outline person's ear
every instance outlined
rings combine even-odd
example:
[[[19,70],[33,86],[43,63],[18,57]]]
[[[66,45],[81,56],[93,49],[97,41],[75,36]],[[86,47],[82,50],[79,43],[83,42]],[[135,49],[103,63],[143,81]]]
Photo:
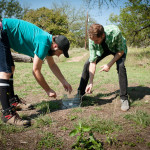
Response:
[[[102,37],[104,40],[105,36],[105,33],[103,33]]]
[[[59,49],[58,44],[55,43],[54,47],[56,50]]]
[[[54,50],[58,49],[58,46],[55,42],[54,44],[53,42],[52,47]]]

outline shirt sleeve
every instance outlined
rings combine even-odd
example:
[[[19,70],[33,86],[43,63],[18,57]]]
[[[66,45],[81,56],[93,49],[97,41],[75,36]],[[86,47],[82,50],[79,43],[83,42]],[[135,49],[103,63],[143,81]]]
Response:
[[[94,62],[97,58],[97,53],[96,53],[98,49],[97,50],[98,46],[95,45],[98,45],[93,43],[95,42],[89,39],[89,47],[90,55],[89,62]]]
[[[43,43],[38,43],[36,46],[36,48],[34,52],[42,61],[48,54],[49,49],[48,45],[42,44]]]
[[[120,31],[116,37],[116,43],[117,43],[116,47],[116,51],[124,51],[126,53],[127,50],[126,45],[126,41],[124,37],[122,35]]]

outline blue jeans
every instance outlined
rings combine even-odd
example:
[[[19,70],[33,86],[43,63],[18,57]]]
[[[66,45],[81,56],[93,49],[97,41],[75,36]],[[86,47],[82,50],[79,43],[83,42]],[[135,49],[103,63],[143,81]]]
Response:
[[[127,75],[126,70],[124,63],[126,58],[126,56],[124,53],[123,55],[119,60],[118,59],[116,63],[117,67],[117,71],[119,79],[120,93],[120,98],[124,100],[128,99],[127,90],[128,83],[127,79]],[[84,95],[85,94],[85,90],[88,83],[89,77],[89,66],[90,64],[89,59],[85,62],[82,74],[80,81],[80,84],[78,90],[79,90],[81,95]],[[107,56],[113,54],[111,55],[115,55],[116,54],[108,50],[105,50],[103,54],[101,55],[103,56],[98,57],[96,61],[96,64],[101,61],[101,60]]]

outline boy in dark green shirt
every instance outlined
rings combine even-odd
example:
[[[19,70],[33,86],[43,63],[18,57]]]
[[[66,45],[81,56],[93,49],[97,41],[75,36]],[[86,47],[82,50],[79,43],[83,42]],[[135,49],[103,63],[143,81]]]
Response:
[[[15,51],[30,56],[34,58],[33,63],[33,74],[35,78],[40,85],[45,91],[49,97],[53,97],[56,98],[56,92],[50,88],[43,76],[41,72],[41,68],[43,63],[43,60],[45,57],[48,63],[49,67],[62,84],[66,91],[72,92],[72,88],[71,86],[64,77],[58,67],[55,63],[52,56],[56,55],[59,57],[63,53],[65,57],[69,58],[68,52],[70,45],[69,41],[65,36],[61,35],[55,37],[36,26],[35,25],[25,21],[16,19],[8,19],[4,18],[2,22],[1,36],[0,41],[0,98],[2,106],[3,111],[2,120],[7,123],[11,124],[24,126],[29,125],[29,122],[21,120],[16,112],[17,106],[21,107],[25,109],[30,109],[30,105],[25,104],[20,101],[17,95],[14,95],[13,82],[13,75],[15,68],[10,49],[11,47]]]

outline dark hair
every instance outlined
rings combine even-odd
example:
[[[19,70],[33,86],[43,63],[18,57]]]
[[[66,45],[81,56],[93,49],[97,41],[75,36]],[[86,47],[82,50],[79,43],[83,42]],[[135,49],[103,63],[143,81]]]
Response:
[[[102,36],[104,33],[104,29],[102,25],[98,24],[92,24],[89,29],[88,31],[89,37],[89,38],[98,37],[102,37]]]

